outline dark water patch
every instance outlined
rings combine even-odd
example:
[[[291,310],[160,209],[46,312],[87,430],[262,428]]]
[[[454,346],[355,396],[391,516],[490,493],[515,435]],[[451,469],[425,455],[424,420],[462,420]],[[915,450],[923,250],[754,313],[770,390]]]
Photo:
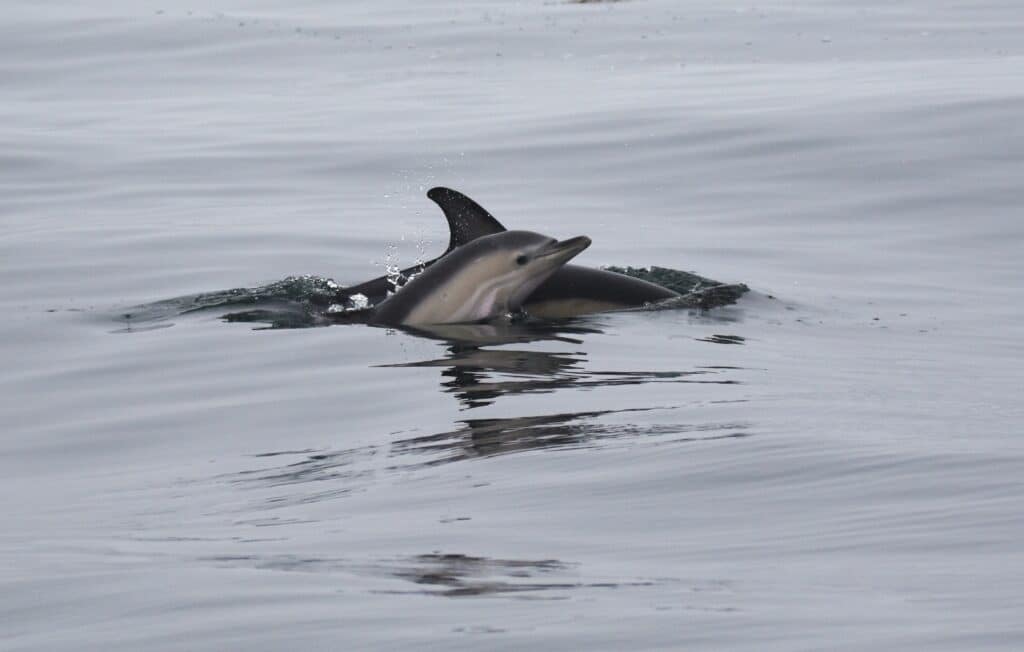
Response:
[[[346,574],[367,575],[400,579],[415,585],[414,589],[367,589],[373,594],[418,594],[445,597],[464,597],[587,589],[615,589],[627,587],[646,587],[681,582],[673,577],[585,580],[579,578],[580,564],[553,559],[502,559],[455,553],[432,552],[423,554],[369,561],[323,556],[224,554],[201,557],[197,561],[227,567],[243,567],[291,573],[307,573],[323,575]]]
[[[741,345],[745,344],[745,338],[740,336],[732,335],[714,334],[705,338],[695,338],[699,341],[712,343]]]
[[[452,597],[462,595],[482,595],[486,594],[563,588],[572,588],[574,583],[527,581],[543,577],[564,574],[574,566],[554,559],[530,560],[496,559],[458,554],[429,553],[398,560],[391,572],[394,576],[422,586],[437,587],[418,591]]]
[[[418,588],[405,591],[374,591],[388,593],[413,593],[454,598],[530,592],[563,591],[597,588],[602,589],[615,589],[627,587],[647,587],[680,581],[673,578],[638,578],[597,581],[580,579],[580,564],[553,559],[526,560],[514,559],[499,559],[468,555],[436,552],[387,561],[378,565],[377,569],[396,577],[417,584]]]

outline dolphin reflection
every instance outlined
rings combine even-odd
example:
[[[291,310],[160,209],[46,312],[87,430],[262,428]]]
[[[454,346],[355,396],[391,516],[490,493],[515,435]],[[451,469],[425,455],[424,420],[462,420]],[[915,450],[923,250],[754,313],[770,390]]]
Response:
[[[402,437],[355,448],[282,450],[260,453],[257,457],[281,461],[230,475],[233,481],[273,492],[266,504],[276,507],[331,499],[373,482],[375,475],[383,471],[406,470],[543,449],[602,448],[622,442],[661,446],[744,438],[753,435],[749,422],[704,413],[697,419],[688,407],[706,405],[708,392],[698,392],[692,402],[678,402],[675,392],[655,392],[660,397],[670,396],[668,404],[594,409],[594,399],[588,400],[585,410],[498,417],[461,419],[440,430],[405,430]],[[380,366],[438,368],[441,391],[454,396],[464,411],[487,406],[505,397],[573,390],[657,383],[741,384],[735,379],[739,366],[699,367],[688,370],[596,370],[588,368],[587,352],[559,345],[556,351],[525,348],[526,343],[582,344],[586,335],[602,333],[593,323],[514,323],[463,324],[413,329],[417,335],[443,341],[443,354],[437,358]],[[722,397],[713,391],[714,402],[746,402],[744,397]]]
[[[536,341],[553,341],[580,344],[581,340],[566,336],[570,334],[602,333],[601,329],[572,323],[527,322],[507,324],[463,324],[411,329],[417,335],[442,340],[448,344],[445,357],[420,361],[380,365],[384,367],[436,367],[440,369],[442,391],[453,394],[465,409],[478,408],[492,403],[502,396],[552,392],[570,388],[591,388],[664,382],[736,385],[735,380],[721,378],[721,370],[705,369],[682,371],[602,371],[586,369],[586,353],[582,351],[552,351],[521,349],[492,349],[485,346]]]
[[[238,484],[275,491],[266,501],[266,506],[273,508],[329,500],[348,495],[354,488],[371,484],[381,469],[377,460],[382,453],[388,458],[386,470],[410,470],[469,460],[547,449],[601,448],[621,441],[632,445],[640,440],[650,445],[668,445],[741,439],[752,435],[750,423],[730,420],[704,422],[652,421],[645,419],[616,419],[618,415],[665,412],[677,409],[671,406],[617,409],[498,418],[467,419],[457,422],[454,428],[425,435],[395,439],[387,443],[354,448],[270,451],[252,455],[264,459],[282,459],[281,463],[252,468],[218,477]]]
[[[659,411],[673,408],[651,407],[505,418],[473,419],[462,421],[462,427],[446,432],[394,441],[392,445],[392,455],[405,456],[414,453],[430,457],[419,466],[431,466],[475,458],[481,458],[539,449],[597,447],[605,440],[644,437],[675,443],[742,438],[748,436],[748,424],[730,422],[702,424],[667,423],[603,423],[601,417],[625,413]]]

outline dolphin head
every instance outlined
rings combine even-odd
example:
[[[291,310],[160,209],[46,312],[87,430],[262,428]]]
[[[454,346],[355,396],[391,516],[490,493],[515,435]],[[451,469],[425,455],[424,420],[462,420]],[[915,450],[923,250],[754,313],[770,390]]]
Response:
[[[529,231],[509,231],[485,237],[493,240],[495,246],[491,259],[485,263],[493,270],[498,299],[506,299],[499,312],[507,312],[518,309],[536,288],[561,267],[591,244],[591,240],[585,236],[579,236],[562,241]]]
[[[376,318],[377,322],[409,325],[475,322],[496,318],[519,309],[533,291],[563,265],[590,245],[590,238],[581,236],[562,241],[540,234],[526,231],[507,231],[481,237],[460,247],[428,268],[380,306]]]

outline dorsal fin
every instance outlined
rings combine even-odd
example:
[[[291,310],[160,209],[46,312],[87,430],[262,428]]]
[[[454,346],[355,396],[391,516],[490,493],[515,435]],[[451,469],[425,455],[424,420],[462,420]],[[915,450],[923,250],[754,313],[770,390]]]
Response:
[[[479,237],[505,231],[505,227],[477,203],[460,192],[444,187],[436,187],[428,190],[427,197],[439,205],[448,222],[450,230],[450,240],[448,249],[446,253]]]

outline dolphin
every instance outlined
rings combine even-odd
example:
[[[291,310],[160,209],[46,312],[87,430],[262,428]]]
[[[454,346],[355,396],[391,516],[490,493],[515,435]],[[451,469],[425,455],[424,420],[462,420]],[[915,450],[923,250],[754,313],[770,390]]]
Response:
[[[554,273],[531,294],[524,303],[524,309],[530,314],[538,317],[559,318],[640,307],[680,296],[677,292],[653,283],[611,271],[574,265],[565,265]],[[467,196],[450,188],[434,187],[426,195],[441,208],[450,226],[451,236],[449,247],[456,246],[465,238],[478,237],[482,234],[504,231],[505,227],[487,211]]]
[[[523,309],[531,315],[548,318],[561,318],[593,313],[641,307],[680,296],[676,291],[640,279],[610,271],[574,265],[564,265],[556,270],[535,288],[523,302]],[[426,195],[442,209],[449,226],[450,234],[448,248],[437,258],[401,271],[394,280],[400,285],[467,244],[485,236],[506,232],[506,228],[486,210],[464,194],[446,187],[434,187]],[[396,288],[392,280],[384,276],[344,289],[334,298],[337,303],[355,295],[364,295],[372,306],[383,300]]]
[[[527,298],[545,281],[568,261],[588,247],[592,242],[584,235],[561,241],[530,231],[503,231],[473,239],[432,262],[399,290],[374,308],[370,323],[394,326],[410,326],[482,322],[518,312]]]

